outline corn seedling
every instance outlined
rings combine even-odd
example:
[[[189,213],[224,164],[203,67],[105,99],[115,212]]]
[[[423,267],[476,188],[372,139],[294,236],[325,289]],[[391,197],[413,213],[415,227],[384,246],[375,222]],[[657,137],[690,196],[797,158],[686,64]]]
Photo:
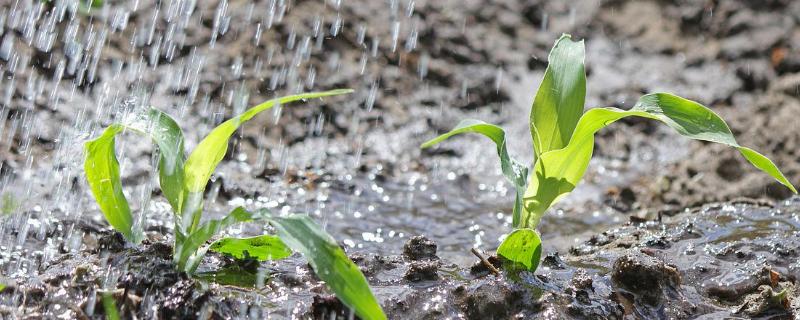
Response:
[[[464,120],[452,130],[423,144],[422,148],[430,147],[454,135],[470,132],[481,134],[492,140],[496,145],[503,175],[514,185],[515,193],[512,225],[514,229],[504,240],[497,250],[497,254],[509,262],[512,266],[534,271],[538,266],[541,253],[541,240],[535,229],[546,211],[554,204],[572,191],[582,178],[588,166],[594,148],[594,135],[601,129],[624,117],[636,116],[660,121],[688,138],[724,144],[736,148],[747,161],[796,193],[797,191],[770,159],[751,149],[738,144],[727,124],[715,113],[699,103],[668,93],[655,93],[642,96],[629,111],[616,108],[593,108],[584,112],[586,81],[584,62],[584,43],[572,41],[570,35],[563,35],[555,44],[549,55],[548,65],[530,111],[530,128],[534,152],[533,168],[529,168],[512,159],[507,151],[505,131],[498,126],[477,120]]]
[[[247,257],[262,260],[276,260],[288,257],[293,249],[304,255],[316,273],[336,294],[340,300],[363,319],[385,319],[385,315],[374,297],[364,276],[331,236],[306,215],[275,216],[265,209],[250,212],[239,206],[222,219],[201,222],[204,192],[211,175],[226,153],[229,139],[241,125],[263,111],[295,101],[319,98],[349,93],[353,90],[340,89],[331,91],[293,95],[264,102],[217,126],[185,158],[183,133],[177,123],[168,115],[154,108],[138,113],[111,125],[97,138],[86,143],[85,173],[92,192],[106,220],[130,242],[139,243],[143,237],[141,227],[135,227],[129,206],[121,186],[119,164],[115,154],[115,135],[126,130],[138,133],[151,139],[159,150],[158,168],[160,187],[174,214],[174,243],[173,259],[177,268],[193,275],[205,253],[210,250],[241,258]],[[240,222],[264,222],[273,226],[277,234],[240,239],[224,238],[208,245],[212,237],[227,227]]]

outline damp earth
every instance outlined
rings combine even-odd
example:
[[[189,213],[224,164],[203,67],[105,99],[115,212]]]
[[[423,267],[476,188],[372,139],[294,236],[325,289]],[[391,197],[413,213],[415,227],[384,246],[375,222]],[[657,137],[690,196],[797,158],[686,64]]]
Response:
[[[348,87],[354,94],[278,108],[251,121],[238,132],[207,190],[207,218],[219,217],[235,206],[267,208],[277,213],[308,213],[332,234],[365,275],[390,319],[735,318],[790,319],[800,315],[800,200],[725,147],[686,140],[655,123],[625,118],[599,133],[586,180],[544,218],[539,230],[544,242],[543,263],[536,272],[495,273],[488,264],[499,263],[492,254],[511,225],[512,188],[502,177],[493,146],[479,137],[465,136],[422,151],[419,144],[468,117],[503,125],[508,131],[512,155],[528,162],[532,157],[527,121],[531,101],[547,64],[547,51],[562,32],[586,40],[587,106],[630,107],[643,92],[670,91],[705,104],[726,119],[741,144],[758,149],[775,161],[793,183],[800,182],[800,133],[795,116],[800,113],[800,2],[787,0],[677,1],[438,1],[428,0],[102,1],[94,7],[79,1],[9,0],[0,5],[0,281],[8,286],[0,292],[0,318],[105,319],[102,297],[110,294],[123,318],[278,319],[352,317],[298,254],[277,262],[240,261],[209,253],[195,278],[175,270],[171,258],[173,221],[166,201],[158,190],[151,143],[127,134],[118,141],[124,187],[147,238],[135,247],[109,228],[91,196],[82,171],[82,143],[132,107],[151,105],[173,115],[185,129],[189,149],[217,124],[251,105],[290,93]],[[251,236],[273,231],[264,225],[244,224],[228,230],[228,235]],[[486,263],[470,252],[476,247]]]

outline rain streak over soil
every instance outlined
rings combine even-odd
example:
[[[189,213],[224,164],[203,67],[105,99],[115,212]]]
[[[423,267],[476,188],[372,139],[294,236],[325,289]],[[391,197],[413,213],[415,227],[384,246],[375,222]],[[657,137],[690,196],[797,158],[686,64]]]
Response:
[[[539,229],[544,243],[543,263],[535,273],[494,274],[469,251],[477,247],[489,259],[510,227],[514,188],[503,179],[493,145],[480,136],[463,136],[422,151],[419,144],[470,117],[502,125],[508,130],[511,154],[526,163],[532,159],[527,115],[554,41],[564,32],[586,41],[587,105],[629,108],[643,92],[668,91],[703,103],[727,120],[740,143],[763,152],[796,184],[800,181],[800,2],[788,0],[569,1],[391,0],[98,1],[97,7],[75,0],[7,0],[0,4],[0,279],[0,319],[104,319],[102,296],[110,294],[123,318],[346,319],[353,316],[316,276],[299,253],[279,262],[236,261],[218,254],[208,254],[194,279],[176,270],[172,260],[172,214],[158,187],[157,158],[150,141],[127,133],[116,142],[124,189],[147,239],[139,246],[128,244],[107,225],[88,189],[83,171],[83,144],[114,120],[141,106],[154,106],[174,117],[185,131],[188,150],[213,127],[250,106],[282,95],[351,87],[355,93],[283,106],[253,119],[238,131],[206,191],[206,219],[218,218],[235,207],[268,208],[277,214],[308,213],[336,238],[365,275],[389,319],[735,318],[788,319],[800,316],[800,198],[745,163],[732,148],[686,140],[655,122],[627,118],[600,132],[585,181],[546,215]],[[242,224],[226,231],[229,236],[252,236],[271,231],[266,225]]]

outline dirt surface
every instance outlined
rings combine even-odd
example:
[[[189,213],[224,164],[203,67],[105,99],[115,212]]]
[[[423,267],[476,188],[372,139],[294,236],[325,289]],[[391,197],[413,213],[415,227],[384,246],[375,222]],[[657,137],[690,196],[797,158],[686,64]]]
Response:
[[[63,0],[50,3],[21,0],[0,4],[0,190],[4,217],[0,225],[0,270],[10,286],[0,294],[3,317],[102,317],[101,292],[111,293],[123,314],[151,317],[326,317],[331,312],[347,315],[298,256],[277,263],[242,264],[211,255],[201,268],[206,271],[224,267],[256,278],[269,273],[267,283],[234,284],[192,279],[171,270],[171,213],[155,186],[150,142],[127,135],[118,146],[127,194],[148,235],[147,243],[134,249],[109,232],[83,180],[79,145],[115,118],[140,105],[153,105],[173,115],[184,128],[190,148],[216,124],[258,102],[297,91],[351,87],[356,93],[262,114],[242,129],[207,189],[209,218],[241,205],[270,208],[277,212],[307,212],[325,225],[366,273],[390,318],[508,318],[512,317],[591,318],[792,317],[786,312],[797,312],[797,201],[790,192],[748,165],[733,149],[685,140],[658,123],[628,118],[600,132],[586,181],[544,219],[540,229],[548,256],[538,273],[498,276],[468,270],[477,259],[468,252],[473,245],[491,252],[510,227],[511,187],[502,179],[492,144],[479,137],[461,137],[422,152],[418,144],[469,117],[500,124],[508,130],[512,154],[525,163],[532,157],[526,118],[552,43],[562,32],[587,41],[587,106],[630,107],[643,92],[669,91],[705,104],[725,118],[741,144],[770,156],[795,185],[800,183],[800,132],[795,120],[800,108],[800,4],[796,1],[561,1],[353,1],[217,1],[111,2],[88,12]],[[263,226],[247,225],[230,231],[234,235],[263,234]],[[765,199],[766,206],[723,202],[741,198]]]
[[[631,222],[600,234],[564,253],[549,252],[536,274],[524,272],[491,273],[484,264],[477,262],[472,267],[460,266],[437,256],[437,243],[419,235],[408,240],[401,254],[387,256],[362,253],[349,254],[369,280],[390,318],[434,319],[447,318],[484,319],[490,318],[593,319],[641,318],[645,319],[734,318],[789,319],[800,312],[800,293],[795,289],[800,275],[799,256],[800,196],[779,203],[733,202],[711,204],[655,220]],[[87,251],[62,256],[38,275],[34,282],[4,289],[3,296],[21,295],[26,298],[20,310],[1,309],[4,315],[25,314],[28,318],[51,317],[87,318],[102,315],[102,292],[111,292],[124,316],[154,318],[208,318],[219,319],[243,317],[314,318],[348,317],[350,312],[325,290],[323,285],[297,256],[275,263],[234,262],[215,255],[207,259],[221,269],[237,269],[236,285],[223,280],[191,279],[173,269],[170,244],[146,241],[138,248],[127,248],[118,233],[98,232],[85,241]],[[267,281],[249,288],[244,275],[257,269],[266,269]],[[100,289],[110,278],[116,287]],[[127,266],[122,271],[113,268],[120,265]]]

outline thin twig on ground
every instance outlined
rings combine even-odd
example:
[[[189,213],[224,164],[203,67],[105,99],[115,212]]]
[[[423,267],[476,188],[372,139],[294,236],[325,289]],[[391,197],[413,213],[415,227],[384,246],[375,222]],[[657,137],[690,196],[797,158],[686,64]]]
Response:
[[[477,249],[473,247],[470,251],[477,257],[478,257],[483,264],[493,273],[498,276],[500,276],[501,272],[483,256],[478,249]]]

